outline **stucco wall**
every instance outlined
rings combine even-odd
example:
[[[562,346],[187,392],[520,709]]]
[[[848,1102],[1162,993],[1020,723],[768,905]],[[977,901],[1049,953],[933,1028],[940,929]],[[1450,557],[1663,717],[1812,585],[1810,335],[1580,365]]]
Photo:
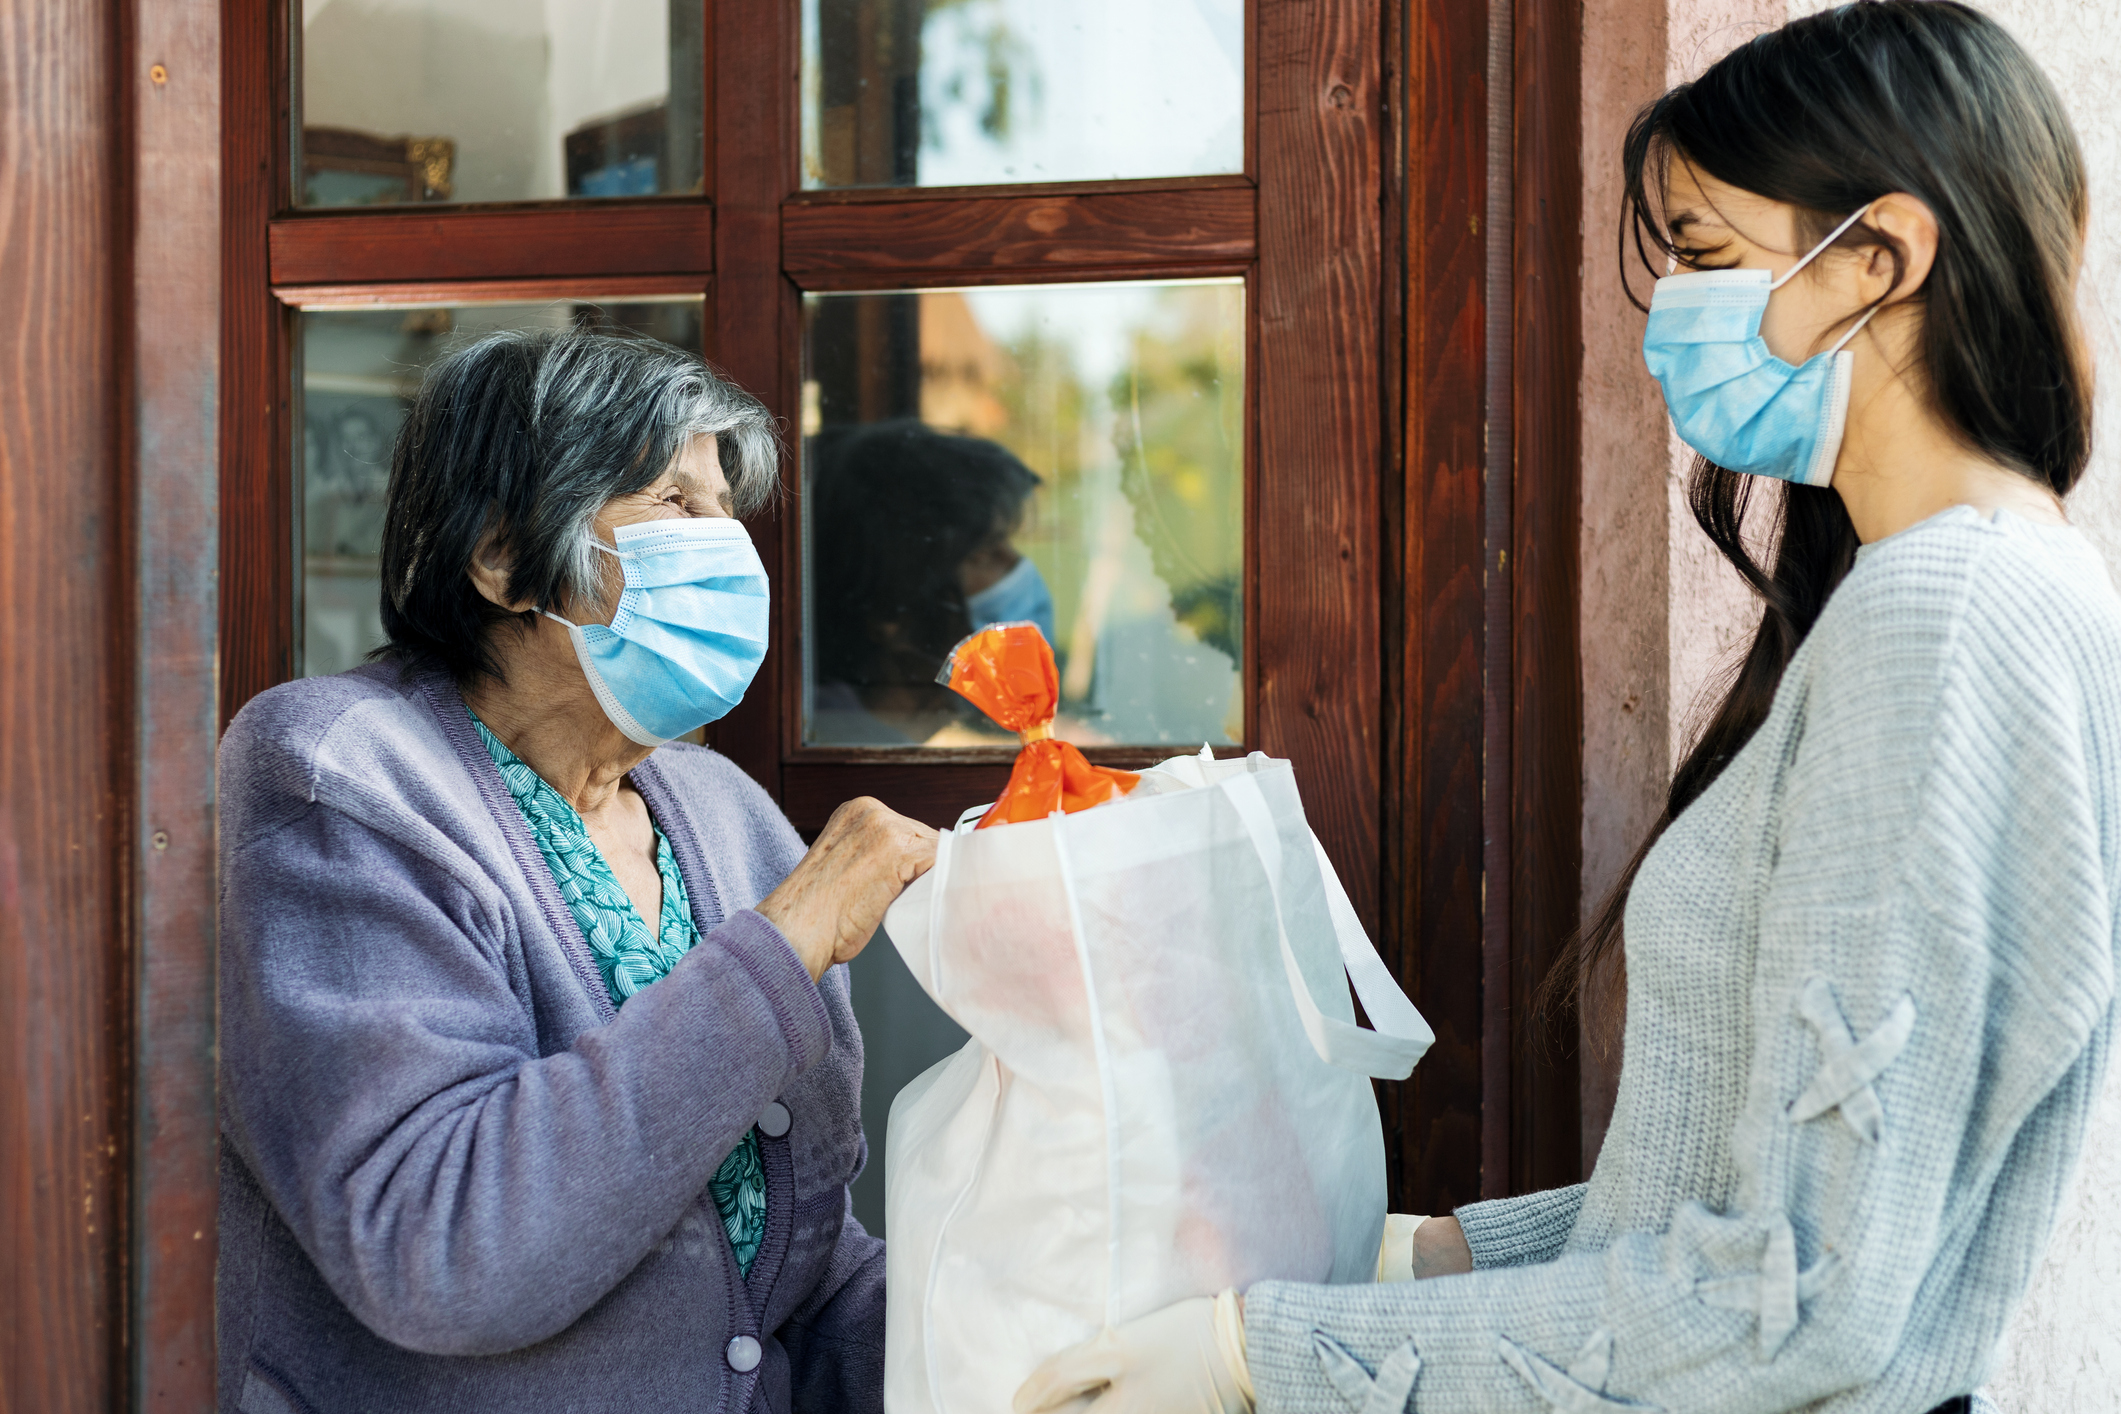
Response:
[[[1661,811],[1665,786],[1687,740],[1695,700],[1717,669],[1719,654],[1741,639],[1754,616],[1745,587],[1695,527],[1682,499],[1687,462],[1640,355],[1642,315],[1629,301],[1619,260],[1620,146],[1633,114],[1667,87],[1692,76],[1739,42],[1781,21],[1783,0],[1586,0],[1582,80],[1585,250],[1583,280],[1581,600],[1584,744],[1583,908],[1587,917],[1604,897]],[[1587,1165],[1602,1139],[1617,1075],[1588,1047],[1584,1055],[1584,1148]],[[1648,298],[1649,273],[1630,270],[1636,298]]]
[[[1759,30],[1825,6],[1815,0],[1586,0],[1583,86],[1585,153],[1583,452],[1584,896],[1587,911],[1604,895],[1652,818],[1692,722],[1696,701],[1758,618],[1744,591],[1694,526],[1679,495],[1686,463],[1639,358],[1640,315],[1626,305],[1615,268],[1619,141],[1630,115],[1662,85],[1686,78]],[[2005,1414],[2121,1412],[2121,1067],[2115,1067],[2056,1234],[1990,1384]],[[2047,69],[2071,110],[2092,176],[2093,212],[2082,299],[2104,380],[2097,411],[2104,444],[2069,510],[2121,577],[2121,295],[2121,243],[2121,6],[2113,0],[1992,0],[1982,7],[2009,27]],[[1611,1076],[1585,1065],[1585,1160],[1594,1157],[1609,1108]]]

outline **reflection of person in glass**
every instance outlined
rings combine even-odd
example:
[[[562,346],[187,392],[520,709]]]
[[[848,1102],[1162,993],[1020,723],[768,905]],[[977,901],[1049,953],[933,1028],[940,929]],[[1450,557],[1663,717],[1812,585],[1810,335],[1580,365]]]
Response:
[[[940,432],[909,419],[827,430],[809,441],[809,525],[815,681],[810,739],[826,743],[889,744],[924,741],[967,721],[962,703],[934,678],[952,647],[976,628],[992,622],[1031,621],[1054,640],[1054,602],[1036,565],[1013,545],[1040,478],[1004,447],[983,439]]]

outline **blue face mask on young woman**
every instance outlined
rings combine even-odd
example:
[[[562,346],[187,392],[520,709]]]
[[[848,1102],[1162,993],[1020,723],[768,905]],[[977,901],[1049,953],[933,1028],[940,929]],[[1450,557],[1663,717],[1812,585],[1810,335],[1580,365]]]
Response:
[[[1019,556],[1015,565],[999,579],[978,593],[968,596],[966,603],[972,627],[976,630],[995,623],[1030,622],[1038,626],[1049,644],[1054,642],[1054,603],[1049,589],[1036,565],[1026,556]]]
[[[632,741],[651,748],[722,717],[743,697],[763,658],[768,641],[769,593],[765,571],[744,525],[728,517],[656,520],[616,528],[616,548],[597,546],[622,564],[625,585],[610,624],[576,624],[549,612],[545,615],[567,627],[580,664],[606,716]]]
[[[1871,208],[1866,204],[1847,219],[1777,280],[1761,268],[1678,272],[1657,280],[1644,337],[1645,360],[1662,388],[1670,415],[1683,441],[1711,462],[1730,470],[1817,486],[1830,483],[1845,429],[1853,356],[1845,348],[1876,311],[1870,309],[1828,350],[1795,367],[1774,356],[1758,332],[1771,294],[1797,275]]]

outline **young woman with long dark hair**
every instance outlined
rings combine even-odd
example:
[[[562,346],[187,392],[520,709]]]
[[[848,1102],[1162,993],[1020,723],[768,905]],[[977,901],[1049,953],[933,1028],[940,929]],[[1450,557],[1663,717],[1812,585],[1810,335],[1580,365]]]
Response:
[[[2121,882],[2121,608],[2102,563],[2062,511],[2089,458],[2092,381],[2073,306],[2087,212],[2080,151],[2053,88],[2003,29],[1951,0],[1882,0],[1839,7],[1760,36],[1644,110],[1627,138],[1624,252],[1657,274],[1644,347],[1679,432],[1700,454],[1689,496],[1702,527],[1763,600],[1761,627],[1725,698],[1676,775],[1663,820],[1557,980],[1622,1047],[1619,1100],[1593,1177],[1573,1188],[1472,1205],[1421,1225],[1400,1262],[1443,1280],[1337,1289],[1271,1281],[1145,1315],[1047,1363],[1018,1394],[1017,1409],[1398,1411],[1834,1411],[1893,1414],[1969,1407],[2045,1243],[2108,1059]],[[1748,545],[1772,513],[1767,559]]]

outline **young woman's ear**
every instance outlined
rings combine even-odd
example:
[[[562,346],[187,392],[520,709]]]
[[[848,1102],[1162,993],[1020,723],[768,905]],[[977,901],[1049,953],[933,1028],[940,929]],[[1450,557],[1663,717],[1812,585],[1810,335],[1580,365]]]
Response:
[[[1898,302],[1918,294],[1934,265],[1939,241],[1939,223],[1927,204],[1907,193],[1892,193],[1874,202],[1865,222],[1897,244],[1902,258],[1897,273],[1893,250],[1882,244],[1868,248],[1863,274],[1865,303],[1877,301]]]

